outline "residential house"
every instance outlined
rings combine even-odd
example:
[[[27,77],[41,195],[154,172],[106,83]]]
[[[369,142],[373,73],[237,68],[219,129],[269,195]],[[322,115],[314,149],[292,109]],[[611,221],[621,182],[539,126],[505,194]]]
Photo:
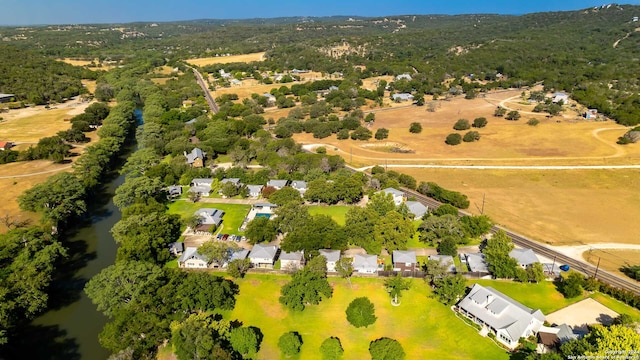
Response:
[[[248,191],[249,197],[256,198],[258,198],[262,193],[262,191],[264,187],[263,185],[247,185],[247,189]]]
[[[546,318],[540,310],[533,310],[521,304],[490,287],[484,287],[478,284],[474,284],[470,291],[457,305],[458,311],[497,336],[494,338],[509,348],[513,349],[518,346],[520,338],[527,338],[533,335],[537,335],[538,331],[542,326]]]
[[[322,250],[319,250],[319,255],[325,257],[327,265],[327,271],[330,272],[336,272],[336,264],[340,259],[341,255],[340,250],[339,250],[320,249]]]
[[[579,339],[581,334],[573,330],[568,324],[562,324],[558,326],[548,327],[543,325],[538,332],[538,349],[539,353],[547,353],[558,350],[559,346],[568,341]]]
[[[414,97],[412,94],[406,93],[398,93],[392,95],[392,100],[396,102],[413,101]]]
[[[393,200],[395,205],[398,206],[404,201],[406,200],[406,196],[404,192],[393,188],[387,188],[381,191],[385,193],[386,194],[390,194],[393,196]]]
[[[230,84],[234,86],[238,86],[242,85],[242,81],[237,79],[232,79],[231,81],[230,79]]]
[[[414,251],[394,250],[392,253],[392,258],[394,271],[408,272],[412,272],[417,270],[417,265],[416,252]]]
[[[194,118],[190,120],[185,122],[185,125],[192,125],[196,123],[198,121],[196,120],[198,119]]]
[[[229,263],[235,260],[242,260],[246,259],[249,254],[249,250],[245,249],[241,249],[234,251],[233,252],[230,248],[227,261],[222,265],[223,268],[227,268]]]
[[[480,253],[467,253],[465,255],[467,264],[470,272],[479,274],[481,276],[490,274],[487,263],[486,263],[484,254]]]
[[[441,265],[446,266],[447,272],[451,273],[455,273],[456,269],[453,257],[450,255],[429,255],[427,260],[434,260],[438,261]]]
[[[215,228],[218,228],[222,222],[222,217],[224,216],[225,212],[221,210],[213,208],[201,208],[196,211],[195,215],[200,217],[200,222],[194,230],[195,232],[204,233],[210,233],[211,226],[215,226]]]
[[[293,180],[291,183],[291,187],[298,191],[298,193],[299,191],[301,196],[304,196],[307,190],[307,182],[300,180]]]
[[[338,91],[339,89],[340,88],[334,85],[333,85],[331,86],[330,86],[328,90],[330,91],[328,92]]]
[[[288,185],[289,181],[287,180],[269,180],[266,185],[268,187],[272,187],[276,189],[277,190],[279,190]]]
[[[180,268],[204,269],[208,268],[209,264],[207,260],[203,255],[199,254],[196,247],[187,247],[183,253],[178,260],[178,264]]]
[[[584,115],[585,119],[597,119],[598,117],[598,110],[596,109],[588,109],[585,113]]]
[[[569,95],[563,92],[557,92],[553,94],[552,98],[552,102],[557,103],[559,103],[561,100],[564,105],[569,104]]]
[[[286,252],[282,251],[279,257],[280,261],[280,270],[288,270],[295,271],[303,266],[304,256],[304,251]]]
[[[362,274],[377,274],[378,268],[378,259],[377,255],[361,254],[356,254],[353,258],[353,268],[355,272]]]
[[[9,150],[12,146],[13,148],[13,143],[6,141],[1,141],[0,144],[0,151]]]
[[[210,195],[212,183],[213,183],[213,179],[209,178],[196,178],[192,180],[191,185],[189,191],[197,194],[201,196],[205,196],[206,197]]]
[[[183,254],[184,250],[184,243],[182,242],[173,242],[168,244],[170,254],[174,256],[179,256]]]
[[[253,267],[258,268],[264,268],[273,269],[279,249],[277,245],[271,245],[257,244],[253,246],[253,247],[248,256],[250,260]]]
[[[268,107],[275,106],[277,100],[275,96],[269,93],[264,93],[263,95],[267,100],[267,105]]]
[[[304,70],[294,69],[290,72],[293,74],[303,74],[308,73],[311,71],[309,70]]]
[[[406,201],[405,204],[406,204],[408,208],[410,213],[413,214],[415,219],[419,219],[423,217],[426,212],[428,211],[428,207],[420,202],[416,201]]]
[[[407,73],[402,74],[398,75],[395,78],[396,81],[405,79],[403,80],[411,81],[412,79],[411,75]]]
[[[182,101],[182,106],[185,108],[189,108],[193,106],[195,102],[192,100],[186,100]]]
[[[220,76],[224,79],[229,79],[231,78],[231,74],[230,73],[226,73],[224,69],[223,69],[219,70],[219,72]]]
[[[187,159],[187,163],[191,166],[197,168],[205,167],[204,166],[204,153],[201,149],[197,148],[194,148],[190,153],[186,153],[186,151],[185,150],[184,155]]]
[[[178,185],[168,186],[167,190],[169,197],[173,198],[176,197],[180,197],[182,194],[182,187]]]
[[[241,187],[243,184],[241,183],[239,178],[225,178],[220,181],[221,186],[222,185],[226,185],[224,184],[230,183],[234,185],[237,188]],[[218,192],[220,194],[222,194],[222,187],[221,187]]]
[[[535,263],[540,262],[538,258],[534,252],[530,249],[513,249],[508,255],[513,258],[517,261],[518,265],[525,269],[529,267]]]
[[[0,93],[0,103],[5,103],[10,102],[15,100],[15,95],[13,94],[8,94]]]

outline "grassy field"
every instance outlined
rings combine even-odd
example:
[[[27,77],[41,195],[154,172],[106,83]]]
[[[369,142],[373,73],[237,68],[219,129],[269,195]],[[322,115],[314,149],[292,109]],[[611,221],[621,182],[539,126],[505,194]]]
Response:
[[[178,214],[183,218],[193,215],[195,211],[201,208],[216,208],[225,212],[222,225],[225,227],[222,232],[232,234],[242,234],[238,229],[241,225],[251,206],[248,205],[213,203],[205,203],[203,202],[193,203],[189,201],[175,201],[169,205],[168,213],[174,214]]]
[[[15,142],[30,142],[35,143],[41,138],[55,135],[59,131],[66,130],[71,127],[71,123],[63,120],[70,118],[83,112],[90,103],[81,103],[73,102],[71,103],[59,105],[56,109],[47,110],[42,107],[38,107],[15,110],[11,110],[7,113],[1,116],[5,119],[0,122],[0,139]]]
[[[353,206],[342,206],[333,205],[329,206],[308,206],[309,213],[313,215],[320,214],[328,215],[341,226],[345,226],[345,217],[348,210]]]
[[[215,64],[222,64],[240,62],[247,62],[260,61],[264,60],[264,52],[255,53],[238,55],[214,57],[187,59],[186,62],[192,65],[199,66],[203,66]]]
[[[620,268],[625,265],[640,265],[640,250],[624,249],[626,250],[607,249],[605,250],[595,249],[593,250],[589,250],[583,253],[583,258],[590,263],[597,265],[602,269],[619,275],[628,279],[627,275],[620,271]]]
[[[353,278],[351,288],[344,279],[330,278],[334,290],[333,297],[323,301],[320,305],[307,307],[303,312],[291,312],[282,307],[278,301],[281,286],[289,280],[289,276],[257,275],[251,274],[239,281],[240,293],[234,310],[223,314],[227,320],[238,319],[245,326],[257,326],[263,331],[264,337],[258,359],[276,359],[280,357],[277,341],[280,335],[288,331],[299,331],[304,341],[299,359],[320,359],[318,350],[323,340],[331,336],[339,337],[345,350],[345,359],[369,359],[368,346],[371,341],[384,336],[396,339],[401,343],[409,359],[507,359],[509,355],[489,340],[480,336],[476,331],[457,318],[449,308],[430,298],[430,289],[420,280],[414,280],[412,289],[404,293],[400,307],[391,306],[389,295],[384,291],[381,279]],[[353,298],[366,296],[374,303],[378,320],[371,327],[358,329],[348,324],[344,311]]]

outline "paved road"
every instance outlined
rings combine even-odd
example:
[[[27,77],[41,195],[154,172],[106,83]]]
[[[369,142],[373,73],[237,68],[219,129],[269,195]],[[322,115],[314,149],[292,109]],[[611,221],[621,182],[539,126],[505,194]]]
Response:
[[[218,113],[219,109],[208,89],[203,77],[199,71],[193,67],[186,65],[185,66],[192,70],[195,76],[196,76],[196,80],[200,86],[204,93],[207,102],[209,106],[212,113]]]
[[[72,168],[72,166],[64,166],[66,167],[62,167],[55,169],[44,171],[37,172],[26,174],[15,175],[5,176],[0,176],[0,179],[5,179],[18,178],[34,176],[58,172]]]
[[[640,169],[640,165],[579,165],[575,166],[567,165],[559,165],[555,166],[543,165],[533,165],[513,166],[509,165],[505,166],[493,165],[433,165],[411,164],[381,164],[380,166],[391,168],[424,168],[447,169],[464,169],[487,170],[495,169],[516,170],[584,170],[607,169]],[[375,166],[365,166],[367,167],[358,168],[357,171],[364,171],[372,168]]]

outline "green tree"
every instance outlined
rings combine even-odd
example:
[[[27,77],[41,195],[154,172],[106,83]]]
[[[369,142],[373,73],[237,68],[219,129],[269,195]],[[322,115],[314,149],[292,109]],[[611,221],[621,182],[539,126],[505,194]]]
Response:
[[[326,259],[320,255],[310,260],[304,268],[294,273],[290,282],[284,285],[281,289],[280,303],[290,309],[296,311],[302,311],[308,305],[316,305],[320,303],[323,298],[330,298],[332,295],[332,288],[327,279],[326,272]],[[317,270],[323,268],[325,270]]]
[[[119,245],[117,252],[117,260],[129,260],[146,261],[154,263],[163,263],[169,260],[170,255],[167,249],[168,244],[177,240],[180,236],[181,219],[178,215],[165,213],[163,208],[162,212],[149,211],[142,214],[135,213],[125,216],[112,227],[111,231],[115,240]]]
[[[335,267],[336,271],[339,275],[341,277],[347,279],[350,284],[350,278],[352,275],[354,271],[353,264],[353,258],[347,257],[342,257],[336,262]]]
[[[442,255],[446,255],[457,256],[457,243],[455,239],[451,237],[446,237],[440,241],[437,247],[437,250],[438,254]]]
[[[340,339],[336,337],[329,337],[323,341],[320,347],[320,352],[323,360],[338,360],[343,358],[344,351],[341,344]]]
[[[113,200],[114,203],[120,210],[133,204],[137,201],[144,201],[151,198],[156,198],[160,195],[163,184],[159,179],[142,176],[142,177],[127,178],[124,183],[117,188]]]
[[[233,352],[225,346],[225,339],[229,333],[230,325],[223,320],[215,320],[212,314],[205,313],[203,314],[193,314],[184,321],[172,324],[172,334],[171,338],[175,351],[176,355],[179,360],[204,359],[211,360],[226,359],[232,359]]]
[[[430,215],[437,216],[442,216],[447,214],[452,215],[457,217],[459,212],[459,209],[452,205],[448,204],[443,204],[438,207],[430,212]]]
[[[625,355],[632,354],[640,348],[640,335],[632,328],[620,325],[612,325],[607,327],[597,324],[590,328],[590,333],[585,336],[588,342],[594,345],[595,349],[585,351],[584,355],[589,357],[598,358],[605,358],[613,353]]]
[[[582,295],[583,291],[584,277],[580,274],[576,272],[572,272],[565,278],[563,278],[561,285],[559,288],[560,292],[567,298],[573,298]]]
[[[366,297],[358,297],[351,302],[346,310],[346,314],[348,322],[357,328],[363,327],[367,327],[373,324],[378,319],[375,315],[375,311],[374,304]]]
[[[457,243],[463,242],[464,234],[463,229],[457,216],[449,214],[439,216],[430,216],[419,225],[418,230],[420,233],[420,241],[430,244],[434,246],[445,238],[452,238]]]
[[[460,274],[453,275],[446,275],[442,277],[433,279],[433,294],[440,302],[448,306],[455,304],[464,294],[466,290],[466,279]]]
[[[406,249],[407,243],[414,233],[413,225],[410,219],[404,217],[396,211],[391,211],[379,219],[374,226],[374,238],[376,242],[381,244],[387,251],[391,252],[395,250],[402,250]]]
[[[289,357],[298,354],[303,343],[300,334],[297,332],[292,331],[285,333],[279,338],[278,345],[283,355]]]
[[[253,327],[239,327],[231,330],[229,334],[229,341],[234,350],[244,356],[253,357],[258,352],[262,338],[262,335],[258,329]]]
[[[242,278],[251,267],[251,263],[249,259],[245,258],[246,259],[237,259],[233,260],[228,264],[227,271],[232,277],[237,278]]]
[[[222,184],[220,188],[220,191],[222,195],[228,198],[233,197],[238,195],[239,191],[238,186],[235,184],[231,182],[227,182],[223,184]]]
[[[497,117],[503,117],[506,113],[507,110],[504,108],[499,106],[495,109],[494,114],[494,116]]]
[[[514,121],[519,120],[521,116],[519,112],[515,110],[508,112],[507,114],[505,118],[505,119],[509,120],[513,120]]]
[[[454,124],[453,129],[456,130],[466,130],[470,129],[471,126],[468,120],[466,119],[460,119]]]
[[[368,202],[366,208],[373,211],[382,217],[388,213],[395,210],[396,206],[392,195],[381,191],[374,194],[370,197]]]
[[[314,250],[324,249],[345,249],[347,244],[347,237],[343,227],[339,226],[329,215],[321,214],[310,216],[306,221],[287,233],[281,244],[282,250],[290,252],[303,250],[307,252]]]
[[[279,206],[282,206],[289,203],[302,203],[300,192],[293,188],[287,186],[274,192],[269,198],[269,201]]]
[[[545,278],[544,270],[542,264],[538,262],[534,263],[526,269],[527,275],[528,280],[532,282],[538,283],[544,280]]]
[[[411,280],[402,278],[400,274],[395,275],[397,276],[390,277],[384,280],[385,289],[390,295],[394,303],[399,303],[399,299],[401,296],[402,291],[410,289],[411,285]]]
[[[464,232],[467,237],[472,238],[478,238],[485,234],[489,233],[494,224],[492,220],[488,216],[484,215],[479,215],[475,216],[471,215],[465,215],[460,218],[460,223]]]
[[[445,142],[446,144],[454,146],[460,144],[462,140],[462,136],[461,135],[456,133],[451,133],[453,134],[450,134],[446,137]]]
[[[371,342],[369,346],[369,350],[372,360],[400,360],[405,359],[406,355],[401,345],[397,340],[384,337]]]
[[[474,119],[472,126],[476,128],[481,128],[485,127],[488,123],[487,119],[483,117],[479,117],[479,118]]]
[[[370,139],[372,136],[372,134],[370,130],[364,127],[360,126],[358,126],[350,135],[351,139],[354,140],[361,140],[365,141]]]
[[[375,139],[378,140],[382,140],[388,138],[389,130],[384,128],[380,128],[376,131],[375,135]]]
[[[177,285],[173,301],[177,310],[189,313],[196,312],[201,312],[218,309],[227,310],[232,310],[235,305],[235,297],[238,293],[238,286],[234,283],[219,276],[208,273],[200,272],[192,272],[181,278],[180,284]]]
[[[534,118],[532,118],[527,121],[527,122],[528,125],[533,126],[537,126],[540,122],[540,121]]]
[[[349,138],[350,136],[349,130],[347,129],[340,129],[342,130],[338,131],[336,135],[338,140],[345,140]]]
[[[516,260],[510,257],[509,254],[514,247],[512,241],[504,231],[500,230],[493,235],[487,242],[482,251],[488,264],[489,269],[494,276],[498,278],[514,278],[516,274],[515,270],[518,266]]]
[[[468,131],[463,137],[463,141],[466,142],[471,142],[478,141],[480,138],[480,134],[476,131]]]
[[[425,279],[428,283],[433,284],[434,280],[444,277],[448,271],[448,267],[440,262],[439,260],[434,259],[430,259],[426,261],[423,267],[425,274]]]
[[[420,123],[416,122],[412,122],[410,125],[409,130],[409,132],[414,134],[418,134],[422,132],[422,126]]]
[[[268,218],[264,217],[257,217],[247,224],[245,233],[248,240],[253,246],[258,243],[269,242],[273,241],[276,237],[277,233],[276,223]]]
[[[137,177],[143,175],[147,170],[156,165],[160,162],[161,158],[157,154],[154,149],[150,148],[145,148],[137,151],[127,158],[127,160],[125,164],[120,171],[121,174],[125,174],[131,177]]]
[[[205,257],[208,263],[214,263],[221,267],[229,258],[230,254],[235,251],[239,250],[239,247],[236,243],[230,242],[206,241],[198,249],[198,253]]]

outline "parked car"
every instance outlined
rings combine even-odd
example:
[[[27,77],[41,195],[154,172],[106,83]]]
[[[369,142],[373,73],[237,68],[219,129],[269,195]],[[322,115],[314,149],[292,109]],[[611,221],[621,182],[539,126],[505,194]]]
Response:
[[[569,271],[570,267],[571,266],[564,264],[566,265],[562,265],[558,267],[561,269],[561,270],[567,272],[565,271]]]
[[[216,235],[216,239],[219,240],[221,240],[223,236],[223,234],[219,233]]]
[[[246,241],[246,236],[242,236],[241,239],[241,241]]]
[[[236,240],[236,236],[237,235],[234,234],[230,235],[229,240],[230,241],[234,241]]]
[[[228,239],[229,235],[230,234],[223,234],[222,239],[222,241],[226,241]]]

